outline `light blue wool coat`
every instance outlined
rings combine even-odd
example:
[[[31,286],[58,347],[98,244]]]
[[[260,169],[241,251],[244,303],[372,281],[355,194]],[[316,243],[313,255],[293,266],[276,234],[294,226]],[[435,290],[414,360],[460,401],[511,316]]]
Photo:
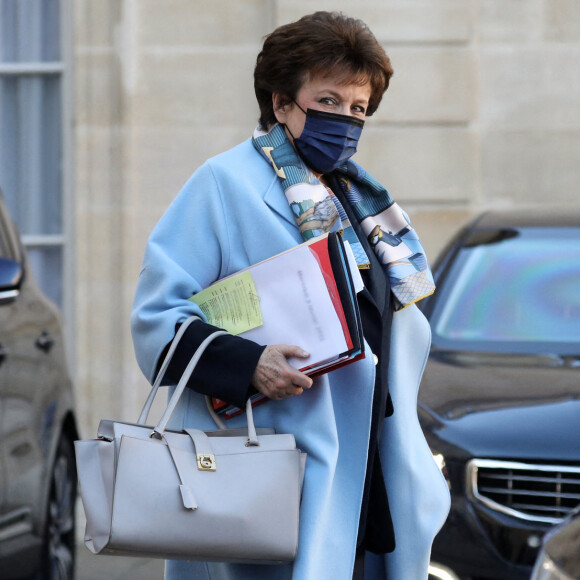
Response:
[[[192,176],[156,226],[148,242],[134,302],[131,322],[137,360],[146,377],[152,382],[160,354],[173,337],[176,325],[200,310],[187,298],[219,279],[303,242],[274,170],[248,141],[208,161]],[[365,359],[316,379],[311,389],[300,396],[280,401],[271,401],[255,408],[255,425],[295,434],[298,447],[308,454],[300,515],[299,551],[293,565],[257,566],[176,561],[166,563],[166,577],[170,580],[192,579],[199,580],[351,580],[366,467],[375,369],[370,353]],[[431,542],[448,512],[448,492],[419,428],[415,410],[417,390],[430,340],[429,326],[414,305],[394,315],[390,378],[390,387],[395,406],[395,415],[386,419],[381,442],[381,454],[395,527],[397,547],[393,554],[370,561],[367,578],[386,578],[386,570],[394,580],[426,578]],[[207,412],[203,396],[187,389],[169,425],[173,430],[188,426],[204,429],[216,428]],[[228,427],[244,425],[244,415],[228,420]]]

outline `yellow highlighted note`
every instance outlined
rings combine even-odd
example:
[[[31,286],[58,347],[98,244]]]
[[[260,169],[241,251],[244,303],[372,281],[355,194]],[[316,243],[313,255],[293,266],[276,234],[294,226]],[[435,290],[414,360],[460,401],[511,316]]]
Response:
[[[246,271],[217,282],[188,299],[200,306],[209,324],[222,328],[235,335],[261,326],[263,323],[259,300],[250,271]]]

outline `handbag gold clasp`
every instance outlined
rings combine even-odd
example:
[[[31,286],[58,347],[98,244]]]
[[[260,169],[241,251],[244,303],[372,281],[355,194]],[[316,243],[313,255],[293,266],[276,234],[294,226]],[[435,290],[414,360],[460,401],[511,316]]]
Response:
[[[197,462],[198,470],[207,471],[216,471],[217,466],[216,465],[215,458],[213,454],[197,454]]]

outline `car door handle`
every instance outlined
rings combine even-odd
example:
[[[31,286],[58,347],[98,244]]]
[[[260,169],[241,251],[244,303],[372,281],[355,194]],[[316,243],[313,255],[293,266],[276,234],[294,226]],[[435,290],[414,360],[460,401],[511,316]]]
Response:
[[[3,346],[0,343],[0,364],[2,364],[5,360],[7,356],[7,353]]]
[[[43,351],[47,353],[51,350],[54,344],[54,341],[48,332],[43,331],[37,339],[35,343],[36,347]]]

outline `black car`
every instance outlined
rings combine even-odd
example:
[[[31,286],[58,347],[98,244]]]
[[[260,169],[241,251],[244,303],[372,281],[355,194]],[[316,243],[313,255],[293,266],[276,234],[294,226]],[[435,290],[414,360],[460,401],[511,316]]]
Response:
[[[580,210],[572,208],[559,211],[488,212],[482,215],[460,231],[433,266],[438,291],[421,306],[432,327],[432,347],[419,395],[419,415],[427,440],[450,486],[452,505],[448,520],[434,541],[432,560],[448,567],[462,578],[519,580],[529,578],[544,533],[570,513],[580,502]]]
[[[7,214],[0,194],[0,579],[7,580],[27,578],[58,579],[73,579],[74,569],[76,474],[74,460],[73,441],[78,438],[73,407],[72,385],[66,366],[63,336],[57,307],[45,298],[35,283],[18,235]]]

